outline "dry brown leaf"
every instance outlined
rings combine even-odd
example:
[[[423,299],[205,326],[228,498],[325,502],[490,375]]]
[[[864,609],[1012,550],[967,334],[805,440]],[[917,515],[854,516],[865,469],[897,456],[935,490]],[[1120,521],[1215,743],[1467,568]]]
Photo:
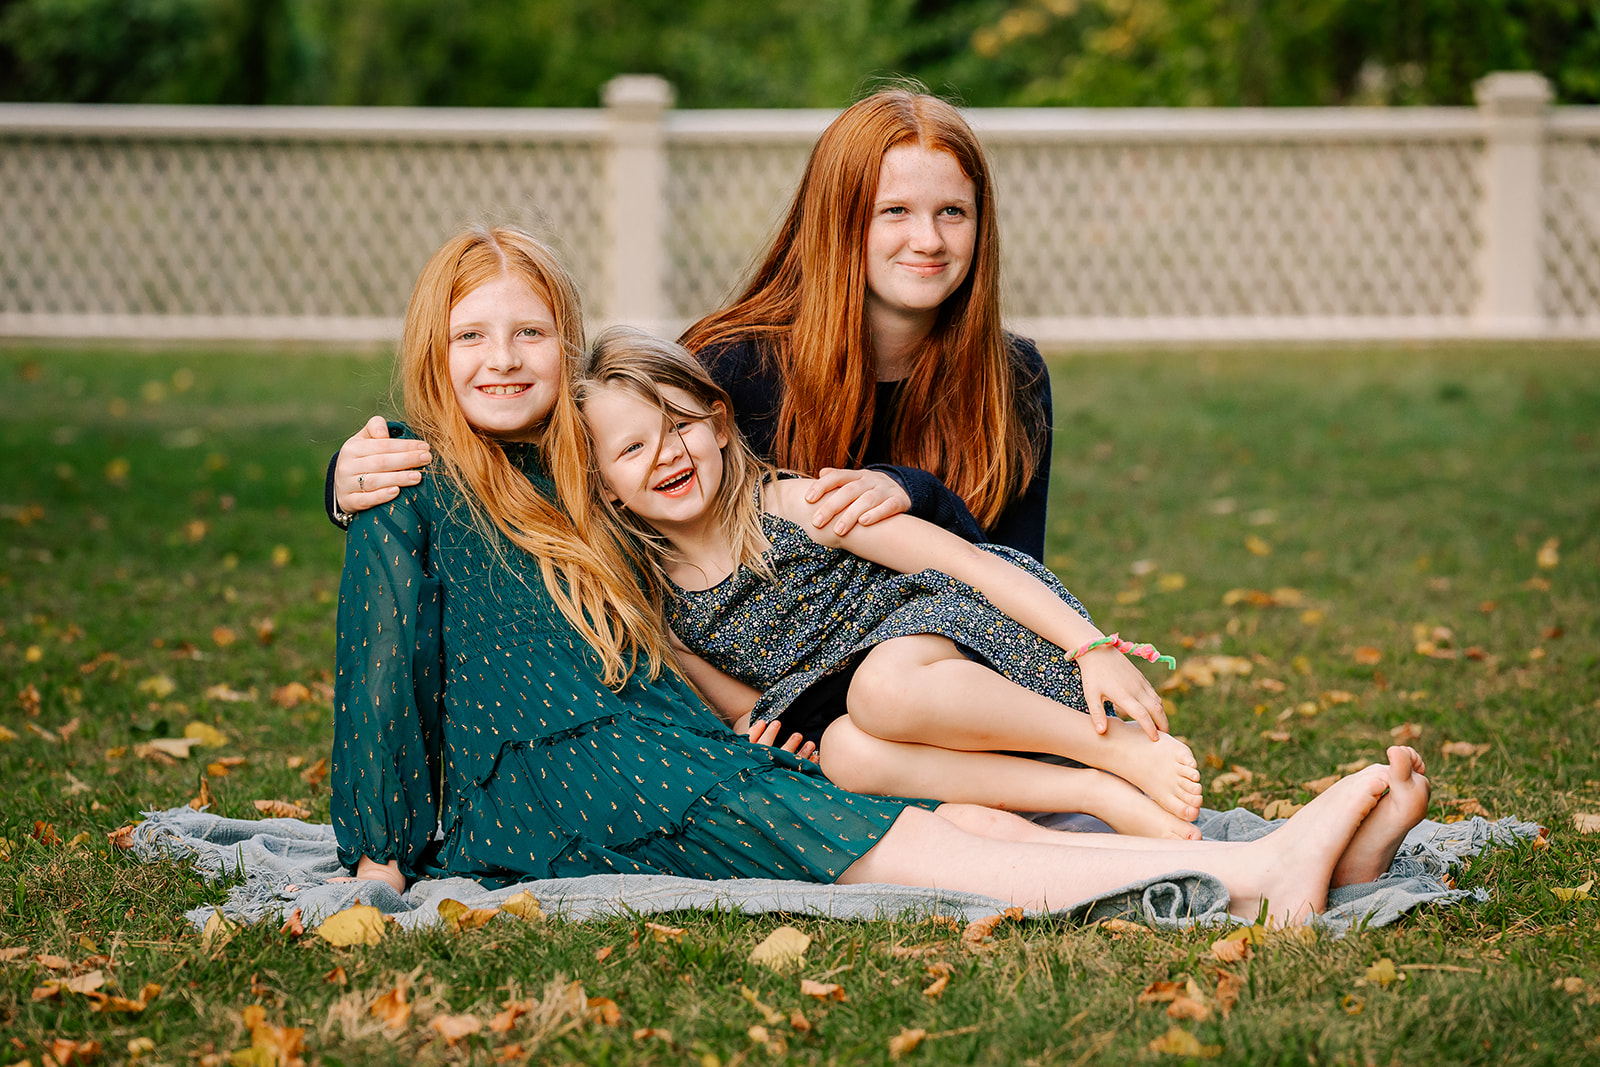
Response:
[[[381,941],[386,932],[387,922],[382,912],[370,905],[356,904],[326,918],[316,929],[316,934],[331,945],[338,947],[346,947],[359,944],[372,945]]]
[[[1222,1014],[1226,1019],[1237,1002],[1244,985],[1244,980],[1238,975],[1231,972],[1219,970],[1216,975],[1217,979],[1217,986],[1215,994],[1215,999]]]
[[[837,1001],[843,1001],[847,998],[845,992],[838,983],[826,983],[802,978],[800,984],[800,994],[820,999],[829,999]]]
[[[255,809],[270,818],[291,818],[305,820],[311,818],[313,813],[307,808],[282,800],[258,799],[252,802]]]
[[[211,632],[211,637],[214,643],[220,648],[230,647],[237,639],[237,633],[227,626],[217,625]]]
[[[48,1056],[60,1067],[75,1067],[89,1063],[101,1053],[101,1045],[97,1040],[79,1041],[63,1038],[53,1038],[48,1045]]]
[[[463,1038],[479,1032],[482,1028],[481,1020],[469,1013],[459,1015],[442,1015],[434,1017],[428,1027],[443,1037],[448,1045],[453,1046]]]
[[[503,1034],[514,1028],[518,1019],[532,1010],[533,1006],[532,1002],[527,1001],[508,1000],[502,1003],[502,1010],[493,1017],[488,1024],[488,1028],[492,1033]]]
[[[412,1011],[412,1006],[406,997],[407,981],[404,977],[398,979],[394,988],[379,996],[369,1008],[369,1014],[378,1019],[389,1029],[398,1029],[405,1026],[409,1019]]]
[[[290,709],[311,698],[311,690],[302,683],[296,681],[274,688],[271,697],[272,702],[285,709]]]
[[[1118,918],[1111,918],[1099,922],[1098,927],[1112,934],[1114,938],[1119,938],[1125,934],[1149,934],[1153,932],[1151,928],[1141,924]]]
[[[304,1061],[300,1054],[303,1048],[304,1028],[280,1027],[265,1021],[265,1008],[259,1005],[251,1005],[242,1012],[242,1019],[251,1032],[251,1049],[234,1053],[231,1058],[235,1064],[249,1065],[253,1067],[304,1067]]]
[[[1150,983],[1138,996],[1136,1003],[1141,1005],[1155,1003],[1169,1003],[1175,1000],[1185,989],[1184,983],[1175,981],[1163,980]]]
[[[539,901],[525,890],[518,892],[501,903],[500,909],[527,922],[542,922],[545,918]]]
[[[901,1032],[889,1041],[889,1052],[891,1060],[897,1060],[915,1050],[926,1037],[928,1033],[923,1029],[902,1028]]]
[[[910,946],[891,946],[888,951],[890,955],[896,958],[920,958],[937,954],[943,951],[946,946],[934,944],[936,945]]]
[[[603,947],[595,952],[594,958],[597,963],[602,963],[611,956],[614,951],[614,946],[607,945]]]
[[[1334,689],[1325,691],[1319,696],[1322,703],[1328,706],[1334,706],[1352,703],[1358,699],[1355,695],[1347,691]]]
[[[161,993],[162,987],[154,983],[149,983],[143,986],[137,999],[133,999],[117,996],[95,995],[94,1011],[102,1013],[142,1013],[152,1000]]]
[[[344,986],[348,984],[348,977],[342,965],[334,968],[323,975],[323,982],[326,984],[334,984],[340,986]]]
[[[632,1036],[635,1041],[639,1041],[651,1039],[664,1041],[669,1044],[673,1041],[671,1030],[663,1028],[640,1028],[634,1030]]]
[[[110,844],[120,850],[126,850],[132,847],[133,834],[141,824],[129,824],[108,832],[107,837]]]
[[[1303,783],[1304,787],[1315,794],[1320,794],[1342,779],[1342,775],[1334,774]]]
[[[758,992],[747,987],[741,985],[741,994],[762,1016],[767,1025],[781,1025],[784,1017],[774,1009],[760,1000]]]
[[[1165,1011],[1168,1016],[1175,1019],[1185,1019],[1200,1022],[1209,1018],[1211,1014],[1211,1008],[1201,1001],[1186,995],[1175,998]]]
[[[329,772],[329,762],[327,758],[323,757],[310,767],[302,771],[300,776],[303,781],[312,785],[316,785],[322,782],[327,776]]]
[[[789,1023],[792,1028],[798,1032],[809,1032],[813,1029],[812,1025],[805,1015],[798,1009],[793,1009],[790,1014],[789,1019]]]
[[[30,950],[26,945],[0,948],[0,962],[5,962],[19,958],[28,954]]]
[[[1240,939],[1232,941],[1220,940],[1212,943],[1209,950],[1211,957],[1219,962],[1226,963],[1238,962],[1249,958],[1252,950],[1250,944],[1247,940]]]
[[[293,938],[301,937],[305,932],[301,909],[296,907],[288,916],[280,928],[280,933],[284,933]]]
[[[1227,789],[1236,786],[1250,783],[1255,776],[1252,771],[1240,765],[1234,764],[1230,771],[1216,776],[1211,783],[1211,788],[1218,789]]]
[[[137,758],[167,757],[173,759],[187,759],[192,749],[200,743],[197,738],[160,738],[136,744],[133,748],[134,754]]]
[[[210,789],[208,780],[205,776],[201,776],[199,790],[196,796],[187,802],[189,807],[197,811],[215,804],[215,798]]]
[[[206,775],[213,777],[226,777],[233,768],[244,765],[248,760],[244,757],[232,756],[234,757],[222,757],[207,764]]]
[[[686,932],[685,928],[674,927],[647,921],[644,925],[653,940],[664,943],[669,941],[676,942],[681,942]]]
[[[1353,657],[1355,664],[1369,666],[1381,662],[1383,655],[1379,648],[1372,646],[1359,646],[1354,650]]]
[[[777,971],[781,971],[800,963],[811,942],[810,936],[791,926],[784,925],[777,928],[753,949],[749,957],[750,961]]]
[[[1487,753],[1493,746],[1489,743],[1475,744],[1465,741],[1445,742],[1441,747],[1441,752],[1447,756],[1453,756],[1475,758]]]
[[[993,915],[969,923],[962,932],[962,946],[969,949],[978,949],[991,937],[998,926],[1006,921],[1021,921],[1024,915],[1023,909],[1019,907],[1011,907]]]
[[[39,964],[49,969],[56,970],[66,970],[71,968],[71,961],[67,958],[52,954],[40,954],[35,958]]]
[[[203,694],[205,699],[218,702],[234,703],[252,701],[256,698],[257,694],[254,688],[247,691],[235,690],[225,684],[219,683],[206,688]]]
[[[1600,813],[1588,813],[1580,812],[1573,815],[1572,819],[1574,827],[1579,833],[1600,833]]]
[[[1423,733],[1423,728],[1417,724],[1406,722],[1392,728],[1389,732],[1392,739],[1399,743],[1405,743],[1419,739]]]
[[[586,999],[585,1013],[591,1021],[610,1027],[619,1026],[621,1019],[620,1007],[610,998],[599,997]]]

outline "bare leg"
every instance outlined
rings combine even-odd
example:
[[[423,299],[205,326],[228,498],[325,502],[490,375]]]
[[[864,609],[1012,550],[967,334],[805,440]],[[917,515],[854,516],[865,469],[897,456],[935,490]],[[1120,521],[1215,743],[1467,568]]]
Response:
[[[821,768],[832,781],[855,792],[903,796],[919,796],[1009,810],[1083,812],[1100,818],[1120,834],[1159,838],[1198,840],[1198,828],[1173,816],[1128,782],[1093,768],[1072,768],[991,752],[958,751],[931,745],[886,740],[861,731],[848,715],[830,724],[819,746]]]
[[[848,693],[849,716],[862,731],[879,738],[974,752],[1031,751],[1057,753],[1109,772],[1132,783],[1172,815],[1190,822],[1198,816],[1202,793],[1196,761],[1187,746],[1167,733],[1152,742],[1136,725],[1113,722],[1104,736],[1095,732],[1090,718],[1036,693],[967,658],[946,638],[928,635],[893,639],[873,648],[856,671]]]
[[[1369,768],[1337,783],[1268,837],[1234,847],[1172,841],[1169,847],[1125,849],[996,839],[966,832],[947,819],[919,809],[906,809],[882,841],[844,872],[839,883],[880,882],[937,887],[982,893],[1031,908],[1064,908],[1135,880],[1182,870],[1197,870],[1218,877],[1230,893],[1230,911],[1239,918],[1254,919],[1264,903],[1272,920],[1295,924],[1324,907],[1332,870],[1361,823],[1386,788],[1387,768]]]
[[[1420,755],[1408,746],[1389,747],[1388,791],[1361,825],[1333,871],[1332,885],[1337,886],[1370,882],[1387,872],[1404,837],[1425,816],[1430,796],[1430,783],[1424,775],[1425,765]]]

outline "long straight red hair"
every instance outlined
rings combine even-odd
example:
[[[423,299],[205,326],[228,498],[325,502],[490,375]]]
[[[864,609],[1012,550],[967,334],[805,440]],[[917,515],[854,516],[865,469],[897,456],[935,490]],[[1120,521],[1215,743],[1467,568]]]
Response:
[[[781,374],[783,391],[777,414],[773,461],[779,466],[814,473],[823,466],[859,467],[873,432],[876,379],[867,314],[866,238],[884,155],[893,147],[908,144],[951,154],[976,189],[977,237],[968,276],[939,308],[935,325],[910,360],[890,431],[890,461],[931,471],[964,500],[980,525],[989,528],[1032,477],[1037,465],[1038,415],[1019,410],[1016,367],[1001,326],[999,304],[999,240],[993,184],[985,156],[973,131],[953,106],[931,95],[898,89],[877,92],[844,111],[820,136],[783,222],[743,291],[731,305],[696,322],[680,340],[691,352],[747,339],[759,345]]]

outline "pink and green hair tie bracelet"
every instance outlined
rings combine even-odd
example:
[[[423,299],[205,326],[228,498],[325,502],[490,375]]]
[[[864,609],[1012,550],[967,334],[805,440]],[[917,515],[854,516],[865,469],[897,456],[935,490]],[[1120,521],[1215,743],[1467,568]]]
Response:
[[[1119,634],[1114,633],[1083,645],[1069,655],[1069,661],[1078,659],[1089,652],[1102,647],[1112,647],[1115,651],[1145,659],[1150,662],[1163,665],[1170,669],[1176,669],[1176,661],[1173,656],[1160,654],[1150,643],[1134,643],[1122,640]]]

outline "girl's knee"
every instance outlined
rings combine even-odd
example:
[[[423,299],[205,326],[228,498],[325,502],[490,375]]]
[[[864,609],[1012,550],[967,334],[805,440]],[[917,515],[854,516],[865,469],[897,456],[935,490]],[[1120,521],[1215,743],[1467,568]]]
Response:
[[[922,665],[913,658],[908,658],[898,643],[907,639],[896,639],[874,647],[856,668],[847,692],[846,703],[849,713],[863,729],[871,733],[891,731],[896,735],[917,712],[913,687],[907,683],[911,673]]]
[[[838,785],[854,792],[867,793],[876,792],[874,769],[881,763],[875,750],[882,744],[855,726],[848,717],[842,717],[827,727],[819,743],[819,763],[826,777]]]

